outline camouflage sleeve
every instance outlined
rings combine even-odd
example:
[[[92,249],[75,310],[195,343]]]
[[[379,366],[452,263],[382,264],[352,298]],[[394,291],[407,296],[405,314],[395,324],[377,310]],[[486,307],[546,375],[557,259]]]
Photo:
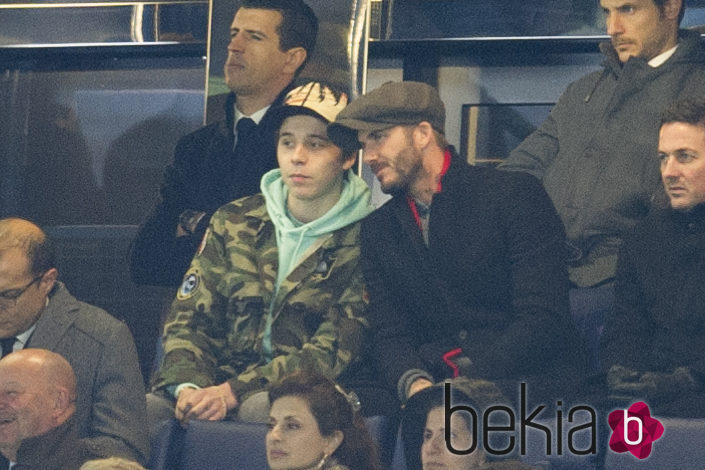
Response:
[[[216,371],[219,361],[219,353],[225,346],[227,333],[224,319],[226,314],[227,300],[222,293],[222,285],[223,273],[229,270],[229,261],[224,249],[227,235],[224,214],[220,209],[213,216],[197,253],[194,257],[174,300],[164,326],[164,360],[155,378],[153,389],[159,389],[186,382],[190,382],[202,387],[215,385]]]
[[[369,325],[364,315],[366,306],[363,300],[363,285],[361,272],[356,265],[353,276],[346,279],[348,283],[337,302],[328,309],[323,320],[310,338],[299,347],[279,345],[275,346],[275,355],[270,363],[255,365],[228,381],[240,402],[251,393],[265,389],[269,383],[275,382],[287,375],[299,370],[314,370],[333,379],[340,375],[349,364],[359,358],[364,335]],[[296,310],[302,306],[294,304],[289,307]],[[357,266],[357,258],[353,261]]]

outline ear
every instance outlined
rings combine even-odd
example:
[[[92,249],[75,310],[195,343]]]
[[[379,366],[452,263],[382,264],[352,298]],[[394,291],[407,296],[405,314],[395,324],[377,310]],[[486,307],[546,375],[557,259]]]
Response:
[[[303,64],[307,57],[307,51],[302,47],[295,47],[286,51],[287,57],[285,64],[283,69],[284,73],[295,74],[298,68]]]
[[[68,390],[64,387],[58,387],[56,397],[56,407],[62,409],[66,409],[69,405],[71,400],[69,394]]]
[[[51,411],[52,417],[59,418],[64,416],[69,409],[71,405],[71,400],[69,392],[65,387],[56,387],[54,391],[53,398],[53,406]]]
[[[343,170],[347,171],[349,169],[355,164],[357,158],[358,152],[356,151],[351,155],[346,158],[345,159],[342,166]]]
[[[682,5],[682,0],[667,0],[664,4],[662,9],[663,15],[667,18],[671,20],[676,20],[676,21]]]
[[[50,268],[44,275],[41,281],[41,286],[43,294],[46,295],[52,290],[58,278],[58,270],[55,268]]]
[[[325,454],[330,457],[338,448],[342,444],[344,437],[344,433],[339,430],[333,432],[330,436],[326,437],[327,442],[325,446]]]
[[[433,138],[433,131],[432,127],[429,122],[423,121],[414,128],[413,133],[413,141],[415,146],[420,150],[424,149],[432,142]]]

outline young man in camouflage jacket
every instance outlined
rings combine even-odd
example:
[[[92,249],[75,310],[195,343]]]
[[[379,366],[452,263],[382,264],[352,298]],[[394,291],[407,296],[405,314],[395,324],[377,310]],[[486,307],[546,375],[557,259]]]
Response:
[[[358,356],[365,327],[362,277],[359,266],[359,221],[373,210],[367,185],[350,170],[355,161],[356,139],[352,135],[350,145],[337,146],[327,139],[326,126],[347,103],[347,97],[317,83],[310,83],[287,94],[282,112],[277,149],[279,168],[264,175],[260,194],[235,201],[220,208],[212,217],[209,228],[174,301],[164,329],[164,361],[156,377],[153,390],[177,401],[168,403],[170,413],[185,422],[191,419],[221,420],[232,413],[244,420],[267,420],[268,404],[265,390],[268,384],[295,370],[314,369],[334,379]],[[158,418],[156,394],[149,397],[151,420]]]

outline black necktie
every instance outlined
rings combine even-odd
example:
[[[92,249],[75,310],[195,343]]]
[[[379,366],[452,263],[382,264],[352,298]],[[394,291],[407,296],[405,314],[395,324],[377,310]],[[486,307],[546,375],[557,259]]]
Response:
[[[236,143],[234,148],[234,152],[236,155],[243,151],[245,147],[246,143],[250,137],[256,126],[255,122],[249,118],[241,118],[236,125]]]
[[[12,352],[13,352],[13,348],[16,340],[16,337],[12,336],[14,337],[4,338],[0,340],[0,344],[2,349],[2,354],[0,358],[4,358],[4,357]]]

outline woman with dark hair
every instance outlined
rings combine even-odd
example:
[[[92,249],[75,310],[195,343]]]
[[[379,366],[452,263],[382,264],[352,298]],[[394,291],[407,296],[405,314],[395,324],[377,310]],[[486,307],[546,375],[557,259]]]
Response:
[[[463,411],[455,411],[450,418],[450,443],[446,442],[445,417],[445,383],[440,383],[416,393],[410,398],[404,411],[403,425],[403,436],[408,470],[540,470],[540,467],[533,466],[511,457],[495,460],[485,452],[485,446],[482,440],[482,432],[478,432],[477,423],[473,423],[471,415]],[[488,406],[507,403],[499,388],[492,383],[484,380],[460,377],[448,381],[451,386],[450,396],[451,406],[463,405],[474,409],[480,417]],[[474,450],[465,454],[453,453],[448,447],[448,443],[457,451]],[[504,448],[507,442],[493,442],[493,448]]]
[[[269,393],[271,407],[269,419],[269,430],[266,437],[267,459],[271,470],[380,470],[376,449],[364,421],[358,412],[359,402],[354,394],[349,394],[324,376],[312,373],[294,373],[270,388]]]

